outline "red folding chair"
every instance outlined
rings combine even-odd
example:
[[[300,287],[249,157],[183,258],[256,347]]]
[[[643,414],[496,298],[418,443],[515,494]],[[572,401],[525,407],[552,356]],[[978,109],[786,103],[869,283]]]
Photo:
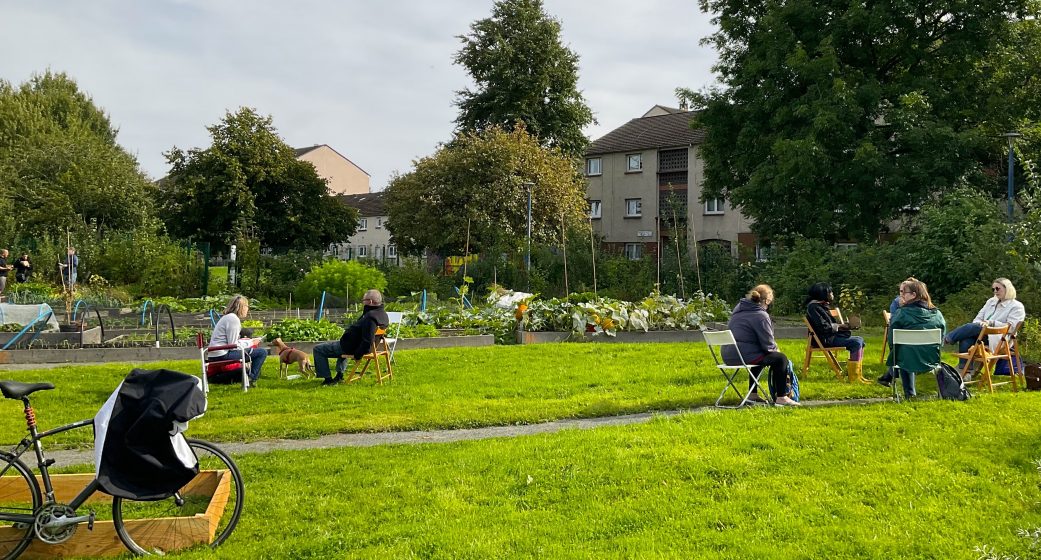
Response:
[[[211,352],[226,350],[227,351],[241,349],[237,344],[210,346],[205,346],[203,333],[199,332],[196,337],[197,345],[200,350],[200,358],[204,392],[208,392],[210,378],[222,374],[239,373],[241,378],[243,391],[248,391],[249,385],[247,354],[243,351],[238,360],[222,360],[206,361]]]

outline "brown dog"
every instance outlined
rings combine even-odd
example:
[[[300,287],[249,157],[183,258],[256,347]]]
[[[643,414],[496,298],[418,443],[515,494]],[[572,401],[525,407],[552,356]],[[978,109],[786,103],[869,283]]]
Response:
[[[312,377],[316,374],[307,354],[300,350],[288,346],[279,338],[272,340],[271,347],[279,358],[280,365],[279,378],[289,378],[288,373],[289,366],[294,363],[298,364],[299,370],[304,377]]]

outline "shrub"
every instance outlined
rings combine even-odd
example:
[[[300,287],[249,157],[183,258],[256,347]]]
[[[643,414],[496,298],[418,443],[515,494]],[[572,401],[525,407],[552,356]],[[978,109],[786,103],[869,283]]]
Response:
[[[355,301],[359,301],[368,289],[385,290],[387,283],[384,274],[377,269],[366,266],[356,261],[345,261],[334,259],[313,267],[299,284],[296,291],[297,298],[303,301],[314,300],[320,298],[323,291],[338,297],[351,298]]]

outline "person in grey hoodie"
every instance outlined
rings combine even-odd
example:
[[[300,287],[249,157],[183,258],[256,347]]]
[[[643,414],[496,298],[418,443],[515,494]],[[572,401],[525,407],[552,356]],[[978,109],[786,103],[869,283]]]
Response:
[[[742,356],[745,363],[751,366],[754,374],[758,375],[764,367],[769,367],[772,383],[778,393],[783,393],[787,385],[787,368],[789,361],[786,355],[780,352],[775,340],[772,321],[767,311],[774,298],[774,293],[770,286],[762,284],[753,288],[735,307],[728,323],[728,328],[732,333],[738,345],[722,347],[722,358],[727,365],[740,365]],[[784,393],[775,398],[774,403],[780,405],[800,405]],[[765,402],[761,396],[757,395],[749,400],[757,402]],[[749,388],[755,387],[754,378],[750,377]]]

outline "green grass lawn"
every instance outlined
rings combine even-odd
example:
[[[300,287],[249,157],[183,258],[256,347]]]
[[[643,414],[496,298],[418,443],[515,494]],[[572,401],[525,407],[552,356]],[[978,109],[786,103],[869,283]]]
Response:
[[[592,344],[572,343],[408,351],[396,354],[395,378],[381,388],[371,376],[351,385],[320,387],[316,380],[278,381],[276,361],[268,360],[258,388],[243,394],[237,386],[213,386],[207,415],[191,424],[190,436],[218,441],[245,441],[266,438],[307,438],[329,433],[391,431],[489,426],[684,408],[714,403],[724,383],[704,343],[646,344]],[[0,372],[0,378],[24,381],[52,381],[58,389],[34,395],[33,403],[44,429],[92,416],[132,366],[122,364],[106,366],[72,366],[53,369]],[[837,380],[820,359],[815,361],[809,375],[800,379],[804,399],[836,399],[887,396],[891,391],[876,385],[852,385]],[[13,443],[25,432],[20,403],[4,399],[0,403],[0,443]],[[879,337],[870,339],[864,377],[880,376]],[[61,435],[54,443],[75,444],[93,440],[89,429]],[[799,366],[805,346],[802,341],[781,341],[781,347]],[[197,373],[198,361],[154,363],[148,365]],[[919,385],[923,392],[936,385],[922,380]]]
[[[216,551],[184,553],[177,558],[828,558],[977,558],[973,548],[985,545],[1026,558],[1041,558],[1015,530],[1041,526],[1041,476],[1035,463],[1041,456],[1041,393],[1004,393],[960,403],[941,401],[818,408],[711,411],[655,420],[649,424],[439,445],[405,445],[248,455],[237,458],[247,482],[247,504],[242,522],[227,544]]]

